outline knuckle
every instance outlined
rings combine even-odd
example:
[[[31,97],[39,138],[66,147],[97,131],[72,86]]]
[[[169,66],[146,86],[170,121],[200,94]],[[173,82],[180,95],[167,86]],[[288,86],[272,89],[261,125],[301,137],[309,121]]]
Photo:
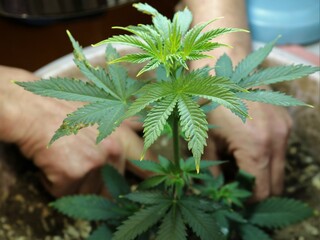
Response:
[[[270,139],[270,134],[267,132],[261,132],[257,134],[256,137],[255,141],[259,146],[264,147],[266,146]]]
[[[291,128],[292,123],[282,123],[284,124],[279,124],[274,130],[276,136],[274,137],[282,138],[286,138],[289,134]]]
[[[252,132],[251,139],[252,137],[252,141],[256,149],[260,150],[261,149],[266,149],[268,147],[271,137],[270,131],[262,130],[264,131],[258,131]]]
[[[270,160],[271,161],[267,154],[266,155],[265,151],[260,151],[254,150],[256,151],[249,151],[251,152],[245,151],[247,152],[239,151],[234,152],[234,155],[237,160],[238,164],[239,165],[246,170],[258,169],[263,169],[267,168],[270,164]]]
[[[73,182],[78,180],[82,178],[85,174],[85,169],[83,166],[80,168],[76,166],[72,166],[68,164],[62,163],[51,167],[55,168],[53,170],[52,168],[52,173],[50,178],[48,177],[50,181],[54,184],[58,184],[59,185],[62,181],[65,182]]]

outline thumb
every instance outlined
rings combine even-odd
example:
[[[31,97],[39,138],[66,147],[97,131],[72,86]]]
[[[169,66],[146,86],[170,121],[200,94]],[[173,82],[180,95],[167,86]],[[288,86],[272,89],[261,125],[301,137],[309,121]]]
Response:
[[[129,127],[125,125],[122,125],[115,133],[122,144],[124,152],[124,157],[129,160],[137,160],[141,158],[143,152],[144,146],[143,139],[135,132]],[[136,166],[131,162],[130,161],[126,161],[126,168],[138,176],[142,178],[144,178],[152,176],[152,173],[148,171],[143,170]],[[147,150],[147,151],[145,155],[145,159],[154,161],[158,161],[156,156],[151,150]]]

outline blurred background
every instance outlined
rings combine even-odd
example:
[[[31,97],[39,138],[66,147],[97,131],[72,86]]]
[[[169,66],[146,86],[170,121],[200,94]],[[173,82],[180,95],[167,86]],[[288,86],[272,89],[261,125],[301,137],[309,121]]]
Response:
[[[134,0],[0,0],[0,64],[18,67],[34,71],[54,60],[73,51],[65,32],[67,28],[84,47],[120,32],[110,28],[115,25],[122,26],[140,23],[147,23],[151,20],[149,16],[137,12],[131,5]],[[282,35],[277,44],[289,46],[285,49],[306,58],[310,58],[314,64],[319,65],[320,47],[319,43],[320,35],[320,0],[246,0],[249,23],[254,42],[268,42],[274,40],[277,36]],[[173,14],[174,8],[179,0],[147,0],[141,2],[147,2],[158,9],[162,13],[170,18]]]
[[[54,60],[72,51],[71,45],[66,33],[66,29],[70,30],[74,37],[79,41],[82,46],[87,46],[102,40],[112,35],[121,33],[110,28],[115,25],[120,26],[126,26],[130,24],[147,23],[151,21],[150,16],[142,14],[132,7],[132,0],[0,0],[0,64],[12,66],[26,69],[30,71],[34,71]],[[156,8],[163,14],[169,17],[173,15],[174,7],[178,1],[174,0],[148,0],[147,2]]]

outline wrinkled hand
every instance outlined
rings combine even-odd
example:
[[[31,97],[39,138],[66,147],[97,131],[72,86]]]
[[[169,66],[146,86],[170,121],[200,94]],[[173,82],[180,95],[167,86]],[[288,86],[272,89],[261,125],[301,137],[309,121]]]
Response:
[[[265,104],[255,103],[248,103],[249,113],[253,119],[248,121],[244,124],[227,109],[220,107],[209,114],[208,119],[210,123],[218,126],[219,128],[211,130],[210,139],[208,143],[207,156],[213,159],[217,159],[219,147],[225,149],[234,157],[239,168],[255,176],[256,178],[254,193],[254,200],[260,200],[265,198],[270,195],[278,195],[282,192],[284,174],[286,145],[292,123],[290,117],[285,109]]]
[[[52,195],[58,196],[75,193],[104,193],[102,182],[99,175],[99,168],[106,163],[110,163],[117,168],[119,172],[123,173],[127,164],[126,159],[139,159],[143,146],[143,142],[136,134],[129,125],[123,124],[112,134],[98,145],[94,144],[97,133],[95,128],[87,128],[83,129],[76,135],[65,137],[60,139],[49,148],[45,147],[66,116],[66,114],[76,109],[79,105],[69,102],[38,96],[26,91],[20,87],[12,83],[11,80],[20,81],[32,81],[37,78],[30,73],[23,70],[0,66],[0,140],[17,144],[25,156],[33,160],[36,166],[40,167],[43,182],[45,186]],[[135,172],[140,176],[143,172]],[[151,158],[149,154],[146,158]]]

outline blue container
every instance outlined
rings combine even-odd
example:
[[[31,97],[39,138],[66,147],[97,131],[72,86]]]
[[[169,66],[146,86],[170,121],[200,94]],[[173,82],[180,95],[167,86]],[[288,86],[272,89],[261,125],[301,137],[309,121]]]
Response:
[[[320,40],[320,0],[247,0],[247,11],[249,23],[249,28],[250,28],[253,40],[264,42],[270,42],[280,35],[282,36],[277,43],[280,44],[306,44],[318,41]]]

